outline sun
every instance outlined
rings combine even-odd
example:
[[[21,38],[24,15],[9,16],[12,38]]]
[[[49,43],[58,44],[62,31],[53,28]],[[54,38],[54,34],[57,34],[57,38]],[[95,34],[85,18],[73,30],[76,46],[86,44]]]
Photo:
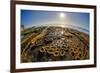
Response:
[[[65,16],[65,14],[63,13],[59,13],[60,18],[64,18]]]

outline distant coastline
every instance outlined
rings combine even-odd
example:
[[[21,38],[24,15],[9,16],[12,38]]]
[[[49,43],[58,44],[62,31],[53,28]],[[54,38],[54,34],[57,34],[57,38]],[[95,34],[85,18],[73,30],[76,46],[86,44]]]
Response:
[[[88,32],[90,31],[84,28],[79,26],[72,25],[66,24],[68,25],[62,24],[45,24],[43,25],[35,26],[25,27],[25,29],[28,29],[34,27],[42,27],[47,26],[47,27],[51,26],[58,27],[65,27],[77,30],[85,33],[89,35],[90,32]]]

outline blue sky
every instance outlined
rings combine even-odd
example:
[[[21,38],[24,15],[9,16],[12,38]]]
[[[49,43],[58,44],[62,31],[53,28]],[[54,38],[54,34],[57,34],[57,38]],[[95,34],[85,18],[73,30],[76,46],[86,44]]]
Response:
[[[37,26],[44,25],[48,25],[53,24],[51,25],[61,24],[66,25],[64,26],[71,25],[78,26],[85,29],[89,30],[89,22],[90,18],[88,17],[90,17],[89,13],[85,13],[75,12],[68,12],[54,11],[43,11],[29,10],[21,10],[21,25],[23,25],[27,28],[28,27]]]

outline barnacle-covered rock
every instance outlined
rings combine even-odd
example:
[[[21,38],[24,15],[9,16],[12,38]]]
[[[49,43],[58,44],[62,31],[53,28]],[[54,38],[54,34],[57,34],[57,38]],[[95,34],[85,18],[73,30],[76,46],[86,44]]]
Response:
[[[43,27],[30,28],[31,33],[27,34],[28,35],[23,37],[23,38],[25,37],[24,41],[20,41],[22,42],[21,46],[24,46],[21,51],[21,62],[39,62],[52,61],[56,61],[73,60],[84,60],[89,59],[89,35],[85,33],[74,29],[61,27],[57,27],[49,26],[50,27],[45,26],[45,27],[41,28]],[[34,32],[34,36],[32,35]],[[25,43],[27,44],[22,44]]]

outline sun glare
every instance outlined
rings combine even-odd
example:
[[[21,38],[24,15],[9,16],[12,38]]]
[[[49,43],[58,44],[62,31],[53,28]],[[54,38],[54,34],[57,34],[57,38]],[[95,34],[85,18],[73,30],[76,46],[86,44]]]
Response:
[[[63,24],[61,25],[59,26],[61,27],[65,27],[65,25]]]
[[[63,13],[61,13],[59,14],[60,18],[64,18],[65,16],[65,14]]]

